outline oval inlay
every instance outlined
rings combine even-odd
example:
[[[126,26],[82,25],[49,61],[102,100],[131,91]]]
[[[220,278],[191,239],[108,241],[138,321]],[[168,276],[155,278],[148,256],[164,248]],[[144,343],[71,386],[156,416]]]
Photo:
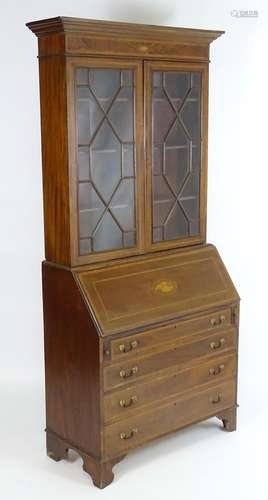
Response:
[[[158,280],[157,282],[153,283],[152,289],[154,293],[159,294],[165,294],[163,295],[175,293],[177,290],[177,282],[173,280],[167,280],[169,279],[165,280]]]

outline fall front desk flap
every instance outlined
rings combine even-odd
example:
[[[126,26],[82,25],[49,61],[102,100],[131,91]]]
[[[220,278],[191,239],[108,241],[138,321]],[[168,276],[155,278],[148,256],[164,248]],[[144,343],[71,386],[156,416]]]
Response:
[[[138,261],[120,264],[107,268],[79,271],[75,273],[87,302],[95,317],[100,329],[101,334],[105,336],[129,330],[134,330],[168,320],[178,318],[183,315],[190,314],[239,300],[238,295],[215,247],[211,245],[193,250],[181,251],[167,255],[148,257]]]

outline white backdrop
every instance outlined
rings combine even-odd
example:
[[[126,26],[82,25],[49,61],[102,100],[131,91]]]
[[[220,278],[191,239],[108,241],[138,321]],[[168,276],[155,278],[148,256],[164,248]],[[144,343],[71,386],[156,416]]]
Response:
[[[218,500],[227,498],[268,500],[268,485],[266,467],[268,434],[266,422],[268,417],[267,362],[268,335],[266,314],[267,308],[267,171],[267,89],[268,5],[265,0],[238,3],[234,0],[217,1],[201,0],[101,0],[95,1],[45,0],[9,0],[0,4],[1,27],[0,130],[1,150],[0,215],[1,239],[0,252],[1,274],[0,423],[0,488],[5,499],[58,498],[101,498],[134,499],[141,494],[154,499],[179,497],[183,500],[212,497]],[[37,40],[25,26],[26,22],[59,15],[199,28],[226,30],[226,34],[211,45],[210,88],[208,221],[208,241],[216,244],[242,298],[241,314],[238,433],[221,433],[213,421],[186,430],[136,451],[115,468],[116,478],[113,484],[100,493],[81,470],[81,461],[73,455],[73,463],[63,462],[56,464],[46,458],[44,438],[44,383],[41,287],[41,261],[44,257],[38,79]],[[243,19],[230,16],[233,9],[258,10],[258,18]]]

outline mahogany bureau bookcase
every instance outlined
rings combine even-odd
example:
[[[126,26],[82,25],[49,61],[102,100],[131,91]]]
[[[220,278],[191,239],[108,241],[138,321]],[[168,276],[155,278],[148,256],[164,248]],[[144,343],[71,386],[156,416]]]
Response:
[[[132,449],[188,425],[217,416],[228,432],[236,429],[239,297],[215,247],[206,243],[206,217],[209,44],[223,32],[205,30],[163,27],[58,17],[26,24],[38,37],[39,57],[45,238],[45,261],[43,265],[43,288],[46,388],[46,431],[48,456],[57,461],[67,457],[68,449],[75,449],[82,457],[85,471],[90,474],[96,487],[103,488],[113,480],[112,467]]]

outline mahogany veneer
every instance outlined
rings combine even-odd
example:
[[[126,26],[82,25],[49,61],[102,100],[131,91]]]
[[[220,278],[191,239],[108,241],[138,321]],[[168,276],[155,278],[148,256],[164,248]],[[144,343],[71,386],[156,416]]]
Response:
[[[45,236],[45,261],[42,266],[44,317],[46,387],[47,454],[56,461],[67,458],[69,448],[76,450],[82,457],[84,470],[90,474],[95,485],[102,489],[113,480],[112,468],[130,450],[183,427],[217,415],[226,431],[236,429],[239,297],[215,247],[206,243],[208,82],[209,44],[224,32],[218,31],[163,27],[59,17],[26,24],[38,37],[39,55]]]

